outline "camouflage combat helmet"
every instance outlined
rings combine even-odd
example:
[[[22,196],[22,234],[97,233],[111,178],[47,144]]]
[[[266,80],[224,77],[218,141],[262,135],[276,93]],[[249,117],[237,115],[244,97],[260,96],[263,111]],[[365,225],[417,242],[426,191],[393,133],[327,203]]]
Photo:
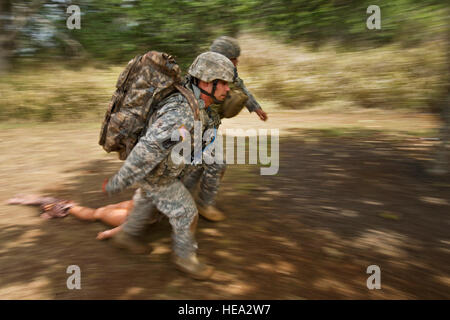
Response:
[[[240,47],[237,40],[233,38],[226,36],[221,36],[213,41],[212,45],[210,47],[210,51],[219,53],[225,56],[230,59],[234,59],[239,57],[240,55]]]
[[[211,82],[215,80],[221,80],[229,82],[232,82],[234,78],[234,66],[232,62],[226,57],[221,54],[214,52],[206,52],[199,55],[195,60],[190,67],[188,71],[189,75],[205,82]]]

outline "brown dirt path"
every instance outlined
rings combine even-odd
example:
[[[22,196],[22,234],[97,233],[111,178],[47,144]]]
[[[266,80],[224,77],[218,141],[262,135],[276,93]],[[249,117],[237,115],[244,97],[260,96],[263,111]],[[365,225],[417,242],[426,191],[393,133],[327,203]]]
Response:
[[[215,281],[197,282],[179,273],[170,263],[170,227],[167,220],[151,228],[148,237],[156,249],[148,256],[138,257],[118,251],[105,241],[95,241],[96,233],[107,228],[100,223],[83,222],[71,217],[54,220],[40,219],[36,208],[2,205],[8,198],[17,193],[44,193],[74,199],[84,205],[95,207],[130,198],[132,193],[128,191],[114,198],[105,198],[100,191],[101,182],[116,171],[121,164],[113,156],[105,154],[97,144],[98,125],[36,125],[0,129],[0,179],[0,299],[334,299],[381,299],[450,298],[449,244],[450,177],[430,178],[424,170],[431,156],[434,142],[418,139],[412,132],[428,132],[437,126],[432,116],[395,113],[355,113],[338,115],[289,111],[270,114],[270,122],[262,123],[253,115],[244,114],[232,120],[225,120],[223,128],[280,128],[283,135],[280,145],[280,170],[276,176],[260,176],[258,166],[234,165],[228,167],[217,205],[227,213],[229,219],[218,224],[200,220],[198,232],[199,253],[202,258],[217,267]],[[81,290],[68,290],[66,267],[77,264],[82,271]],[[380,266],[382,290],[368,290],[366,268],[373,264]]]

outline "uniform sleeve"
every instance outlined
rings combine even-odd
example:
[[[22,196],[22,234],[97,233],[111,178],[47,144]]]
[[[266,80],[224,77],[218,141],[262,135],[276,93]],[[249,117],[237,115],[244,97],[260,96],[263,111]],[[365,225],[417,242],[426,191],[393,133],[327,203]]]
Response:
[[[245,104],[246,107],[249,111],[250,112],[256,111],[257,109],[261,109],[261,107],[254,97],[248,90],[244,84],[243,80],[239,77],[237,76],[235,79],[234,83],[236,87],[239,87],[248,97],[248,99],[246,105]]]
[[[164,159],[168,156],[174,145],[178,143],[177,141],[172,141],[171,136],[174,130],[178,130],[183,125],[189,131],[192,129],[194,121],[193,115],[191,110],[187,103],[172,102],[165,105],[162,109],[158,111],[156,120],[152,124],[130,153],[122,167],[119,170],[108,182],[106,186],[106,191],[110,194],[119,192],[139,181],[143,179]]]

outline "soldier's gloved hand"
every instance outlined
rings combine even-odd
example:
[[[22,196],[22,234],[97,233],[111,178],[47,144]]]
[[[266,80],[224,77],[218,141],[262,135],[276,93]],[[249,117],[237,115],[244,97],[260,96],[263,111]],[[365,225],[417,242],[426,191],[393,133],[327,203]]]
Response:
[[[267,113],[265,112],[261,109],[256,109],[255,111],[256,113],[262,121],[266,121],[268,118]]]

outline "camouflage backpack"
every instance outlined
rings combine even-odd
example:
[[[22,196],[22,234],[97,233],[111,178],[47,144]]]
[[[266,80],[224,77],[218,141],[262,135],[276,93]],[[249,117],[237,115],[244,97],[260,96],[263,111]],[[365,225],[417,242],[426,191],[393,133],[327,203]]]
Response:
[[[108,152],[117,151],[121,160],[125,160],[128,155],[144,133],[149,119],[158,103],[175,91],[181,92],[187,99],[196,119],[199,113],[198,104],[192,92],[181,85],[181,71],[173,57],[165,53],[151,51],[141,56],[137,56],[129,62],[126,68],[120,75],[116,84],[116,90],[112,97],[101,128],[99,144]]]

